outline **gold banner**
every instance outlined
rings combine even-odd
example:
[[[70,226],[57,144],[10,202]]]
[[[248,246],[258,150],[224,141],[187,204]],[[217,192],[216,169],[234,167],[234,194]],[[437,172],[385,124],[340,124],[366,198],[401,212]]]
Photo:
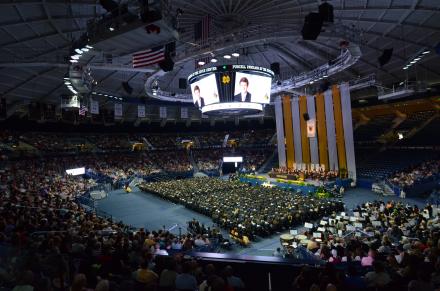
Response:
[[[321,165],[324,165],[326,170],[329,170],[328,146],[327,137],[325,110],[324,95],[321,93],[316,95],[316,108],[317,118],[316,116],[317,126],[318,140],[319,160]]]
[[[286,145],[286,159],[287,167],[289,168],[293,168],[294,162],[295,164],[294,153],[293,133],[292,114],[291,107],[290,96],[286,95],[282,98],[283,106],[284,128],[284,129]]]
[[[341,102],[341,99],[339,87],[337,85],[333,85],[332,90],[334,109],[335,124],[336,134],[336,141],[338,156],[339,170],[343,169],[347,170],[347,168],[344,133],[343,122]]]
[[[306,96],[300,96],[299,99],[300,122],[302,153],[302,158],[303,156],[302,162],[306,164],[310,164],[311,160],[310,155],[310,150],[309,141],[307,135],[307,123],[305,120],[304,115],[307,114],[307,100]]]

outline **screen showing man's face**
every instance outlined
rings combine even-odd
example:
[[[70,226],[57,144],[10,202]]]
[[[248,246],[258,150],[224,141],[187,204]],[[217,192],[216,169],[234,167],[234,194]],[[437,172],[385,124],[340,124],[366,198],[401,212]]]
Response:
[[[196,97],[196,98],[200,99],[200,91],[199,90],[195,90],[194,93],[194,94]]]
[[[240,82],[241,91],[243,94],[247,93],[248,85],[248,83],[246,82],[242,82],[244,81]]]

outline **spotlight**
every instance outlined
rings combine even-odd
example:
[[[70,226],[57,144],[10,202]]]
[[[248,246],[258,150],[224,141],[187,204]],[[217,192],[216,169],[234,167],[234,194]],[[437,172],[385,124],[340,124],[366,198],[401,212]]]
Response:
[[[216,58],[212,58],[211,61],[212,63],[216,63],[218,60]]]
[[[81,49],[75,49],[75,52],[81,55],[83,52]]]
[[[231,54],[233,55],[231,56],[235,57],[239,57],[240,54],[236,52],[235,52]]]
[[[398,133],[397,136],[398,134],[398,139],[401,140],[404,138],[403,133]]]
[[[89,45],[84,46],[89,49],[92,49],[93,47]]]
[[[407,70],[408,68],[408,66],[406,66],[402,68],[404,69],[402,70]]]
[[[423,52],[423,55],[430,53],[430,52],[431,51],[427,50]]]
[[[205,62],[204,61],[200,61],[199,60],[198,65],[201,66],[205,65]]]
[[[72,54],[71,59],[78,60],[80,57],[80,55],[73,55]]]
[[[78,61],[79,60],[71,59],[70,62],[73,63],[77,63]]]
[[[71,85],[71,82],[69,81],[65,81],[64,84],[67,85]]]
[[[80,49],[84,52],[88,52],[89,50],[89,49],[85,47],[85,48]]]
[[[114,31],[115,29],[112,27],[109,28],[110,31]]]
[[[224,55],[224,58],[227,59],[231,59],[231,55]]]

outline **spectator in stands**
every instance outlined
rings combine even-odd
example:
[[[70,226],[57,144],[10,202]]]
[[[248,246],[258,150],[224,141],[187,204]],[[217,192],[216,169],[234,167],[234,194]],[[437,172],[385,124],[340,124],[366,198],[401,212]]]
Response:
[[[373,265],[374,270],[370,272],[369,272],[365,275],[365,279],[367,283],[368,287],[379,288],[383,287],[390,283],[391,279],[387,272],[385,270],[384,266],[382,262],[374,262]]]
[[[176,264],[175,260],[169,260],[168,259],[166,268],[161,272],[159,282],[159,287],[161,291],[173,291],[175,290],[175,286],[177,275],[178,275],[175,269],[176,269]]]
[[[157,284],[159,278],[157,274],[149,269],[148,264],[149,266],[149,261],[143,261],[140,266],[140,267],[133,275],[136,281],[146,286],[153,286]]]
[[[376,252],[372,249],[370,249],[367,256],[362,258],[361,263],[361,265],[365,267],[368,266],[372,266],[374,261],[375,253]]]
[[[233,288],[233,290],[242,290],[246,287],[245,286],[242,280],[238,277],[233,275],[233,268],[229,265],[224,268],[226,269],[223,270],[226,280],[227,284]]]
[[[419,290],[434,291],[434,286],[432,282],[431,281],[431,277],[429,272],[427,272],[427,268],[422,268],[418,269],[417,275],[417,279],[415,280],[410,281],[408,285],[408,291],[417,291]]]
[[[183,291],[192,290],[196,290],[198,285],[197,286],[197,281],[194,275],[191,274],[192,269],[191,262],[188,261],[183,263],[182,269],[182,273],[176,276],[176,290]]]

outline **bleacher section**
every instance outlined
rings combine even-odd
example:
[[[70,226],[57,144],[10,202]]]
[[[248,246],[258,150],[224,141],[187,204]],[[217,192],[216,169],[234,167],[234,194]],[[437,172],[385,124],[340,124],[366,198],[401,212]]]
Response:
[[[412,165],[418,164],[428,160],[436,156],[436,152],[429,150],[410,150],[412,149],[405,150],[392,149],[381,152],[370,151],[371,155],[363,159],[357,161],[357,176],[360,178],[365,178],[374,180],[379,179],[384,179],[391,174],[404,169]]]
[[[404,146],[436,146],[440,145],[440,136],[439,132],[440,126],[440,116],[435,117],[430,123],[420,130],[413,136],[409,139],[405,139],[401,140],[398,144]]]
[[[415,127],[418,126],[426,120],[432,117],[435,113],[435,111],[431,110],[432,111],[427,111],[415,112],[411,114],[409,114],[406,118],[396,129],[396,130],[401,131],[406,131],[410,130]]]
[[[383,115],[370,120],[367,124],[359,126],[354,132],[354,138],[355,142],[375,141],[391,127],[393,119],[396,117],[392,115]]]

